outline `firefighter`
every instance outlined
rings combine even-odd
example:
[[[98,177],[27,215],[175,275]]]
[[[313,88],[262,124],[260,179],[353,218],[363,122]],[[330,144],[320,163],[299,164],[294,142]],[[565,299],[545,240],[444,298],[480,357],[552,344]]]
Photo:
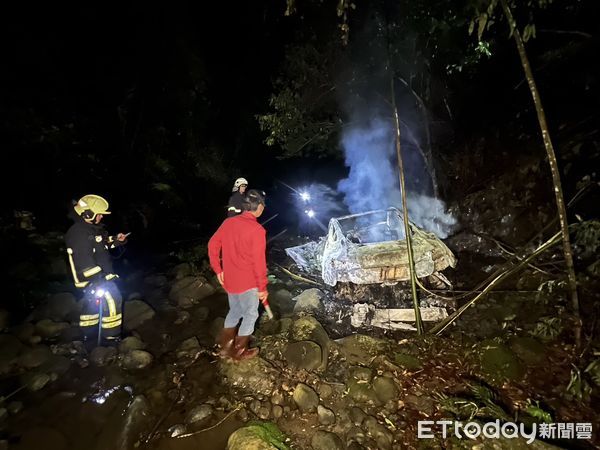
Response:
[[[248,181],[244,178],[238,178],[235,182],[232,191],[233,192],[229,200],[227,213],[228,217],[232,217],[241,214],[243,210],[243,204],[246,197],[245,193],[248,186]]]
[[[119,339],[121,334],[122,312],[122,297],[114,281],[119,276],[113,272],[112,259],[108,249],[123,245],[126,241],[127,235],[120,233],[115,236],[109,236],[101,222],[104,215],[111,214],[108,209],[109,205],[105,199],[96,195],[85,195],[74,205],[74,210],[77,215],[74,219],[75,223],[70,227],[65,236],[69,263],[76,288],[83,289],[84,297],[80,319],[80,326],[86,338],[90,339],[101,325],[102,337],[108,341],[115,341]],[[102,310],[100,325],[100,306]]]

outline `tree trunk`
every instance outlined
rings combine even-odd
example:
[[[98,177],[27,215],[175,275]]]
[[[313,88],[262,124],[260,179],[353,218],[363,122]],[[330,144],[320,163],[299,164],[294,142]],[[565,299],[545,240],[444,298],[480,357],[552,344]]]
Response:
[[[577,322],[574,328],[576,345],[579,347],[581,340],[581,322],[577,289],[577,284],[569,235],[568,221],[558,166],[555,153],[548,128],[545,114],[526,52],[525,46],[509,6],[506,0],[500,0],[505,15],[508,21],[511,32],[516,44],[522,65],[535,106],[538,120],[553,179],[554,190],[563,240],[563,249],[567,271],[569,290],[574,314]]]

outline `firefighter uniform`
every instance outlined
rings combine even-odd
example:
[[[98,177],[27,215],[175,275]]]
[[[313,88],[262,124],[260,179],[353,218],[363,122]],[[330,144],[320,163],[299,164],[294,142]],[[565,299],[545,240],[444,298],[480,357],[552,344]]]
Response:
[[[100,321],[100,304],[102,304],[102,336],[109,340],[120,337],[122,318],[122,296],[113,280],[119,277],[113,272],[112,258],[108,250],[122,244],[107,233],[104,227],[94,221],[98,214],[109,214],[107,201],[95,195],[89,195],[82,198],[75,207],[78,216],[65,235],[69,263],[75,286],[84,291],[83,305],[80,317],[80,326],[88,338],[95,333]]]

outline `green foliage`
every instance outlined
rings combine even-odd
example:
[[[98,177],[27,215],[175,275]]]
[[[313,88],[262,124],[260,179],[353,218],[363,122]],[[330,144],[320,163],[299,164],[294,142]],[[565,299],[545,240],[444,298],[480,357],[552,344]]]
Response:
[[[477,384],[473,384],[468,387],[470,391],[463,397],[449,397],[442,393],[438,393],[437,395],[441,409],[454,415],[457,419],[462,420],[469,421],[475,418],[492,418],[507,421],[512,419],[497,402],[497,398],[495,394],[492,390],[485,386]]]
[[[592,361],[586,368],[584,372],[589,375],[589,376],[595,385],[600,388],[600,359],[595,359],[597,360]]]
[[[529,331],[531,335],[540,339],[544,341],[549,341],[555,339],[562,332],[562,327],[560,319],[556,317],[542,317],[536,324],[533,330]]]
[[[538,420],[538,422],[549,423],[553,423],[552,415],[541,407],[540,406],[538,401],[535,401],[535,405],[529,398],[526,407],[524,411],[529,415],[534,418]]]
[[[574,246],[579,257],[583,259],[587,259],[591,257],[597,257],[600,252],[600,221],[591,220],[589,221],[585,221],[577,225],[575,233]]]
[[[567,396],[574,398],[580,401],[589,401],[592,391],[590,386],[588,382],[583,378],[580,370],[574,365],[571,371],[571,378],[566,390],[567,392]]]
[[[272,445],[280,450],[289,450],[289,447],[285,443],[286,437],[277,426],[277,425],[271,422],[265,422],[253,421],[248,424],[247,428],[262,439],[264,441]]]

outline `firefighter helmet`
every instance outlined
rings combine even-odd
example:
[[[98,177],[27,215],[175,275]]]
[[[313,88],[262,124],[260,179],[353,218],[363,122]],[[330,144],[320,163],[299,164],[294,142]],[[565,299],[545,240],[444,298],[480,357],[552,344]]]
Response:
[[[103,215],[112,214],[108,210],[109,204],[104,198],[94,194],[90,194],[82,197],[77,203],[74,207],[75,212],[84,219],[89,220],[93,219],[99,214]]]
[[[248,186],[248,181],[244,178],[238,178],[235,182],[232,191],[234,192],[239,190],[240,186],[244,185]]]

